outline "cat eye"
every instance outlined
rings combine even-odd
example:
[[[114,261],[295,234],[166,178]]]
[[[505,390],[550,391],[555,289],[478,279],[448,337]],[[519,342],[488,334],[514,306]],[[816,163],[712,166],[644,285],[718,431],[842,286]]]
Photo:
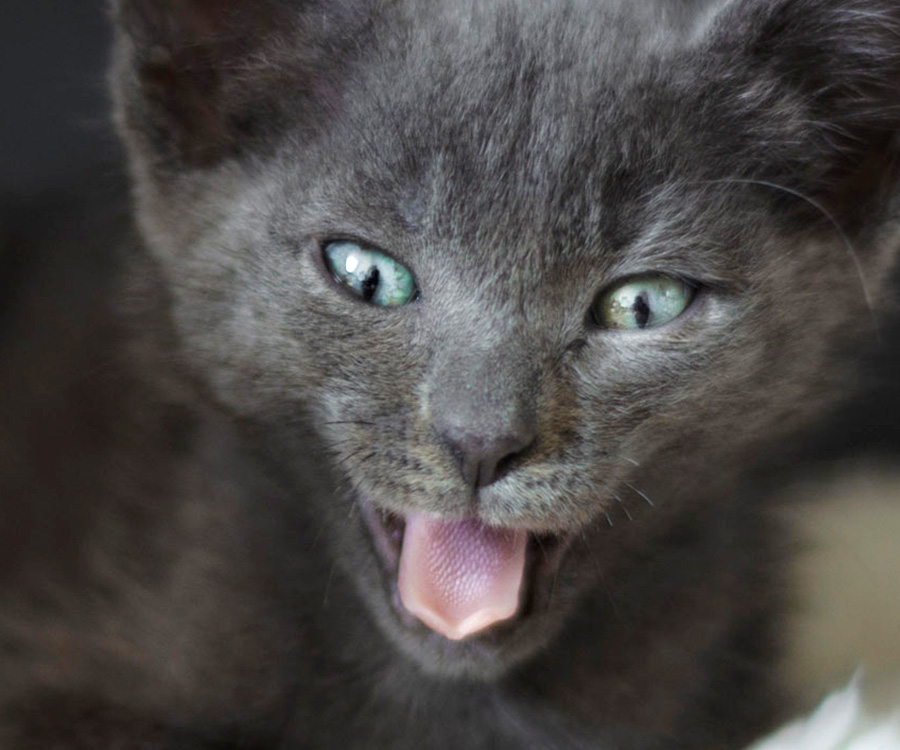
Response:
[[[364,248],[356,243],[348,241],[337,241],[326,244],[323,250],[323,257],[335,280],[361,299],[374,305],[392,307],[405,305],[415,300],[417,296],[417,289],[411,272],[403,265],[387,255],[377,251]]]
[[[593,325],[606,329],[644,329],[658,327],[678,317],[689,307],[696,294],[696,288],[677,278],[661,274],[649,274],[634,277],[613,286],[603,293],[590,309],[589,320]]]

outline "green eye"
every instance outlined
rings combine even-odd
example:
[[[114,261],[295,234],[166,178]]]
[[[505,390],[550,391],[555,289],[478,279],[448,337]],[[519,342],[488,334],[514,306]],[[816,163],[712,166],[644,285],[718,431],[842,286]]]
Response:
[[[676,318],[686,310],[695,296],[695,288],[676,278],[659,274],[651,274],[632,278],[611,288],[602,294],[591,310],[590,319],[594,324],[606,329],[644,329],[660,326]]]
[[[385,254],[372,250],[365,249],[356,243],[345,241],[337,241],[326,245],[323,252],[325,260],[336,281],[343,285],[366,302],[381,306],[401,306],[412,302],[418,293],[411,272],[404,266]]]

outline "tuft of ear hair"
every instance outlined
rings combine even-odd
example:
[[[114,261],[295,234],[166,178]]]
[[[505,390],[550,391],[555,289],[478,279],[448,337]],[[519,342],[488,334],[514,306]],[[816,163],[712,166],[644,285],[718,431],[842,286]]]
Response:
[[[112,77],[119,122],[127,137],[138,134],[141,148],[150,151],[154,165],[165,168],[204,167],[265,143],[271,134],[290,122],[312,121],[328,103],[318,93],[330,90],[328,82],[355,48],[367,24],[362,0],[343,0],[327,3],[322,0],[113,0],[113,13],[118,31]]]
[[[706,80],[717,78],[732,89],[732,101],[740,101],[739,118],[732,127],[752,130],[751,140],[767,150],[754,160],[763,167],[753,177],[777,182],[823,203],[851,227],[882,205],[897,177],[900,123],[900,3],[895,0],[731,0],[714,19],[706,39],[713,63]]]

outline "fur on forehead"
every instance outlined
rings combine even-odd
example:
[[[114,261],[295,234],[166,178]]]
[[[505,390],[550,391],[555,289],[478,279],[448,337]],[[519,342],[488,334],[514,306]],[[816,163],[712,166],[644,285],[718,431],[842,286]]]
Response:
[[[135,157],[157,167],[209,167],[226,158],[278,149],[286,137],[305,148],[312,133],[329,138],[367,179],[408,178],[402,202],[425,214],[421,191],[409,183],[429,179],[432,202],[444,205],[443,226],[456,234],[477,215],[476,233],[523,215],[543,223],[535,229],[544,238],[576,226],[589,230],[601,225],[622,244],[639,218],[639,198],[694,180],[770,183],[769,199],[803,213],[805,222],[823,206],[847,226],[862,225],[883,209],[894,170],[900,99],[900,7],[886,0],[743,0],[718,3],[563,3],[431,3],[406,0],[374,6],[366,1],[265,0],[249,2],[117,0],[121,33],[116,69],[120,118]],[[580,236],[575,244],[590,245],[592,238]]]
[[[893,81],[897,42],[879,24],[872,50],[861,44],[870,24],[897,23],[898,12],[875,0],[855,0],[856,14],[842,13],[843,3],[745,0],[725,3],[688,33],[661,41],[657,28],[677,28],[670,22],[648,20],[647,32],[619,35],[613,20],[626,25],[627,11],[612,2],[606,11],[579,5],[544,22],[541,4],[526,14],[508,4],[478,9],[488,19],[475,27],[465,22],[475,11],[463,2],[446,6],[431,24],[394,29],[399,40],[372,50],[372,62],[342,84],[348,105],[318,144],[324,162],[307,171],[309,180],[321,180],[329,170],[346,171],[335,180],[345,201],[353,202],[352,181],[366,186],[355,209],[369,213],[382,197],[392,195],[398,214],[431,223],[435,233],[465,239],[468,247],[490,247],[493,236],[521,235],[524,242],[537,238],[558,246],[624,245],[634,240],[635,228],[664,215],[674,227],[705,184],[707,193],[745,192],[752,183],[767,204],[776,204],[788,219],[799,212],[806,227],[811,218],[826,224],[821,207],[849,226],[882,210],[893,163]],[[727,201],[714,195],[710,199],[719,215],[728,212]],[[854,17],[858,29],[845,28]]]

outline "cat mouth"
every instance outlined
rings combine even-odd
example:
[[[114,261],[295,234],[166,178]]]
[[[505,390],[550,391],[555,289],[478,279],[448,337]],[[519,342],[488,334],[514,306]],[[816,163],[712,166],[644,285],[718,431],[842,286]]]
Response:
[[[451,641],[500,639],[550,604],[559,566],[569,546],[571,535],[486,526],[474,518],[448,521],[420,514],[400,515],[360,501],[363,516],[385,576],[389,594],[399,621],[409,629],[434,632]]]

